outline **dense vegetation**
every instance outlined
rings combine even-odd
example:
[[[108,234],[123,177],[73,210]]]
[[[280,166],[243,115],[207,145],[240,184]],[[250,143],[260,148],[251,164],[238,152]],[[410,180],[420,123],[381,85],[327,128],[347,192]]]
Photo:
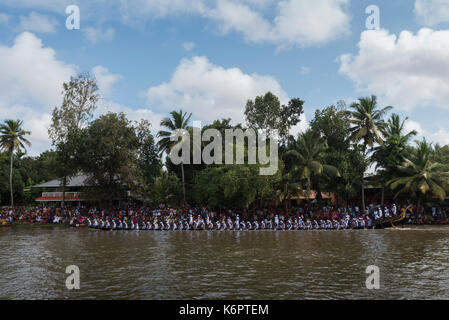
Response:
[[[163,203],[178,205],[185,204],[225,208],[262,207],[269,205],[286,206],[292,196],[304,196],[307,200],[312,191],[317,191],[317,201],[323,201],[320,191],[333,192],[339,205],[356,196],[363,205],[366,185],[382,188],[382,202],[386,195],[410,200],[421,206],[433,201],[443,201],[449,190],[449,146],[432,145],[425,141],[415,141],[416,132],[406,132],[403,125],[408,119],[402,119],[396,114],[387,115],[393,107],[380,107],[375,96],[363,98],[348,107],[343,103],[317,110],[307,131],[295,136],[289,134],[290,130],[300,122],[304,102],[296,98],[283,106],[272,92],[248,101],[245,112],[246,126],[266,133],[279,132],[279,169],[274,176],[260,176],[259,165],[238,164],[228,165],[182,163],[175,165],[166,157],[175,143],[169,140],[175,130],[186,129],[192,139],[194,128],[190,127],[191,114],[175,110],[159,124],[165,129],[153,136],[149,121],[131,122],[123,113],[110,113],[93,118],[99,96],[95,79],[87,75],[80,75],[64,85],[62,105],[54,109],[49,135],[54,148],[36,157],[26,156],[29,133],[20,121],[7,120],[0,127],[0,199],[1,205],[18,204],[31,204],[41,190],[29,189],[32,186],[61,176],[63,184],[59,190],[64,190],[68,178],[80,172],[88,174],[91,187],[85,193],[107,207],[116,199],[137,201],[152,205]],[[232,119],[218,119],[200,129],[217,129],[224,138],[226,129],[246,129],[242,124],[232,124]],[[370,166],[376,166],[376,175],[365,174]],[[191,160],[195,150],[191,147]],[[203,142],[202,150],[208,145]]]

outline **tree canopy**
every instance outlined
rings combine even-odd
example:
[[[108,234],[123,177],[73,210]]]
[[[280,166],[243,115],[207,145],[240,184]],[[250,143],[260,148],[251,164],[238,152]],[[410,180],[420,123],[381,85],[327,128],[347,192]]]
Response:
[[[56,178],[65,178],[81,172],[87,175],[90,187],[82,191],[103,206],[111,206],[113,201],[138,201],[149,205],[168,204],[176,205],[185,204],[217,208],[260,208],[280,204],[287,210],[291,199],[296,196],[308,196],[314,190],[317,196],[316,201],[324,203],[320,192],[332,192],[339,203],[364,200],[365,184],[377,185],[382,188],[382,201],[385,193],[397,199],[410,198],[420,207],[446,198],[449,191],[449,145],[434,145],[422,140],[414,146],[409,143],[417,133],[404,131],[407,119],[393,113],[386,118],[392,107],[379,108],[376,96],[362,98],[348,107],[343,103],[316,110],[308,130],[292,137],[290,130],[300,122],[304,103],[300,98],[291,99],[287,105],[281,105],[279,98],[270,92],[247,101],[244,115],[247,127],[230,119],[217,119],[198,129],[189,124],[193,115],[183,111],[174,111],[159,123],[162,129],[155,133],[149,120],[130,121],[124,113],[108,113],[95,117],[94,113],[99,97],[96,81],[88,75],[80,75],[64,85],[62,105],[55,108],[49,133],[55,150],[46,151],[36,158],[25,155],[29,133],[20,121],[7,120],[0,127],[0,202],[5,205],[15,199],[18,204],[31,204],[40,191],[28,187]],[[237,138],[231,142],[232,152],[242,151],[246,163],[238,164],[234,158],[232,164],[195,162],[195,153],[207,151],[214,157],[218,149],[207,149],[210,142],[204,141],[198,146],[193,145],[193,135],[205,133],[209,129],[216,129],[216,135],[223,138],[221,147],[224,151],[229,143],[225,142],[226,130],[256,129],[269,134],[275,130],[279,132],[278,170],[272,175],[260,176],[261,160],[258,156],[255,164],[249,164],[249,146],[245,138],[243,146],[237,145]],[[183,131],[181,136],[190,146],[187,161],[176,164],[166,157],[177,142],[171,138]],[[375,163],[375,174],[365,176],[370,163]],[[269,152],[269,146],[257,147],[257,151]]]

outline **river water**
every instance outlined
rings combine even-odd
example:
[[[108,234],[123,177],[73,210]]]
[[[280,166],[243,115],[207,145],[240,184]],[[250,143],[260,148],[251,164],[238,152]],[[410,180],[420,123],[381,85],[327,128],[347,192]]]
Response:
[[[103,232],[85,229],[24,227],[0,228],[0,299],[258,299],[449,299],[449,227],[438,226],[389,230],[309,231],[178,231],[174,232],[142,231]],[[68,265],[77,265],[80,270],[80,290],[69,291],[65,285]],[[380,270],[380,290],[367,290],[365,283],[367,278],[366,267],[376,265]]]

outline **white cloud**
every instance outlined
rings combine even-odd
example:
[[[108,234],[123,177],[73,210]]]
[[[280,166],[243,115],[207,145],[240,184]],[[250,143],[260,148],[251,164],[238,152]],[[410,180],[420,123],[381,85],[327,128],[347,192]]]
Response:
[[[236,67],[227,69],[213,64],[205,57],[195,57],[182,60],[176,69],[170,81],[154,87],[149,88],[147,92],[148,104],[168,111],[181,108],[185,111],[192,112],[194,117],[200,120],[210,121],[220,118],[231,118],[236,122],[244,122],[243,114],[247,100],[270,91],[277,95],[283,103],[288,102],[288,97],[277,80],[272,77],[255,74],[246,74]]]
[[[40,113],[35,110],[31,110],[27,113],[28,117],[24,119],[24,126],[27,130],[31,131],[30,141],[32,144],[29,154],[33,156],[39,155],[41,151],[49,149],[51,147],[51,143],[48,134],[48,129],[51,124],[51,115],[48,113]]]
[[[152,132],[155,134],[161,129],[160,124],[161,121],[166,115],[156,113],[149,109],[144,108],[138,109],[132,109],[128,107],[118,103],[111,101],[106,100],[101,100],[98,105],[96,112],[96,116],[110,112],[118,113],[122,112],[126,115],[129,120],[134,121],[139,121],[142,119],[150,121],[152,125]]]
[[[81,28],[84,33],[87,40],[93,44],[104,41],[109,41],[114,39],[115,35],[115,30],[111,27],[105,30],[103,30],[100,28],[86,27],[88,28]]]
[[[116,83],[122,79],[122,76],[118,74],[114,74],[110,73],[108,69],[100,65],[97,66],[92,69],[97,82],[97,84],[102,94],[108,94],[112,86]]]
[[[30,100],[51,108],[60,102],[60,94],[63,82],[69,80],[70,76],[76,73],[76,67],[57,60],[55,51],[51,48],[44,48],[42,41],[33,34],[28,32],[24,32],[17,36],[12,47],[0,46],[0,81],[0,106],[16,103],[24,103]]]
[[[404,126],[404,132],[407,132],[416,131],[418,136],[423,136],[427,133],[426,132],[421,125],[421,124],[413,120],[408,119],[405,123]]]
[[[31,135],[26,137],[31,143],[31,147],[27,151],[30,156],[37,156],[42,151],[48,149],[50,146],[50,141],[48,135],[48,128],[51,122],[51,115],[43,110],[34,107],[14,104],[5,108],[1,104],[0,111],[0,119],[11,119],[15,120],[18,119],[23,120],[23,128],[28,131],[31,131]]]
[[[76,73],[76,67],[58,60],[54,50],[43,46],[41,40],[31,33],[25,32],[17,36],[12,46],[0,46],[0,91],[0,119],[24,119],[24,129],[33,131],[29,141],[33,142],[29,153],[35,155],[51,145],[47,135],[47,128],[50,122],[50,113],[54,106],[60,104],[61,98],[62,84]]]
[[[184,42],[182,45],[185,51],[189,52],[195,48],[195,43],[193,42]]]
[[[316,0],[312,1],[306,0],[284,0],[279,3],[279,14],[275,19],[275,31],[276,37],[283,41],[294,44],[303,45],[318,45],[333,41],[341,37],[350,33],[350,17],[346,10],[350,0]]]
[[[209,18],[219,22],[221,30],[224,34],[234,31],[240,33],[242,33],[245,39],[252,42],[262,42],[273,39],[273,35],[271,23],[265,19],[261,13],[253,10],[247,5],[230,1],[223,1],[219,0],[215,9],[210,10],[207,14]]]
[[[358,44],[359,50],[358,55],[347,54],[340,56],[340,73],[349,77],[354,83],[360,92],[378,95],[384,104],[388,104],[403,109],[433,106],[444,108],[448,108],[449,94],[449,45],[449,30],[437,31],[425,28],[416,34],[406,31],[401,32],[399,37],[385,30],[371,31],[364,31]]]
[[[32,12],[27,16],[20,16],[20,22],[17,29],[21,31],[31,31],[39,33],[55,33],[55,27],[59,24],[55,18],[45,15],[34,12]]]
[[[274,44],[280,48],[294,46],[319,46],[336,40],[341,37],[350,33],[350,22],[351,18],[348,9],[350,0],[283,0],[279,1],[271,0],[122,0],[118,1],[102,0],[95,1],[85,0],[79,0],[74,2],[80,6],[83,21],[103,21],[121,19],[125,24],[132,25],[139,24],[149,19],[164,19],[169,17],[190,16],[199,16],[210,22],[209,26],[215,26],[224,34],[235,32],[241,35],[249,42]],[[15,7],[31,8],[54,11],[63,15],[65,7],[70,4],[70,0],[3,0],[4,4]],[[114,38],[111,32],[89,28],[87,35],[91,42],[96,43],[99,38]]]
[[[449,0],[415,0],[415,14],[420,22],[426,25],[430,26],[434,26],[441,23],[445,22],[449,22]]]
[[[157,18],[164,18],[168,16],[190,13],[203,13],[206,9],[206,0],[120,0],[120,9],[124,22],[130,24],[134,24],[136,20],[145,19],[146,17]]]
[[[32,144],[28,154],[35,156],[52,146],[48,134],[48,128],[51,123],[51,112],[55,106],[60,105],[61,99],[62,84],[70,80],[70,77],[76,74],[79,69],[75,66],[67,64],[57,59],[55,51],[51,48],[44,47],[41,40],[31,33],[25,32],[16,37],[14,43],[10,46],[0,46],[0,121],[7,119],[23,119],[25,129],[33,132],[29,138]],[[152,122],[154,130],[159,130],[160,120],[164,117],[148,109],[141,109],[135,110],[111,101],[100,100],[97,115],[107,112],[124,112],[132,120],[146,119]],[[100,89],[104,93],[122,77],[119,75],[110,73],[108,69],[102,66],[96,66],[93,71],[97,78]]]
[[[305,114],[302,114],[300,118],[300,122],[295,126],[294,126],[291,128],[289,133],[295,137],[299,134],[304,132],[308,130],[310,127]]]
[[[449,131],[443,128],[440,128],[439,131],[429,134],[428,136],[431,142],[438,143],[441,145],[449,145]]]
[[[308,0],[285,0],[278,2],[277,13],[272,23],[264,17],[263,12],[255,10],[248,5],[232,1],[218,0],[217,7],[207,14],[209,18],[220,22],[222,32],[226,33],[234,31],[242,34],[247,41],[259,43],[272,43],[282,47],[294,45],[303,46],[310,46],[321,45],[335,40],[350,33],[350,17],[347,11],[348,0],[316,0],[312,2]]]
[[[404,126],[404,130],[405,132],[409,132],[414,130],[418,133],[417,136],[418,139],[422,139],[424,137],[430,142],[434,143],[438,143],[441,145],[445,145],[449,144],[449,131],[448,131],[444,128],[439,128],[438,131],[431,132],[423,128],[420,123],[417,122],[412,120],[407,120],[407,121]]]
[[[185,14],[197,15],[216,23],[223,34],[234,32],[241,34],[249,42],[274,44],[281,47],[292,46],[310,46],[321,45],[335,40],[350,33],[350,16],[347,9],[350,0],[284,0],[280,1],[268,0],[244,0],[238,1],[232,0],[134,0],[121,0],[121,10],[125,23],[131,23],[148,18],[165,18],[169,16]]]

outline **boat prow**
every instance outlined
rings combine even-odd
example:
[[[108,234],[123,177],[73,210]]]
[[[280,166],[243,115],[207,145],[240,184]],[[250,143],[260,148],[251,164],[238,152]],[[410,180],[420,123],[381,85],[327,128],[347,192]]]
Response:
[[[382,220],[374,223],[374,228],[377,229],[393,228],[399,225],[405,224],[407,221],[407,212],[413,213],[412,208],[410,205],[409,207],[402,209],[401,215],[397,217]]]

